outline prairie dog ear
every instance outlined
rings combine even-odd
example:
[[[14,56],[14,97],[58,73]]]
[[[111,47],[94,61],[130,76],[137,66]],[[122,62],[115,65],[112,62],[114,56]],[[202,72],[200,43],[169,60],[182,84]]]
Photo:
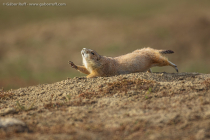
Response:
[[[98,55],[97,60],[98,62],[101,58],[101,55]]]

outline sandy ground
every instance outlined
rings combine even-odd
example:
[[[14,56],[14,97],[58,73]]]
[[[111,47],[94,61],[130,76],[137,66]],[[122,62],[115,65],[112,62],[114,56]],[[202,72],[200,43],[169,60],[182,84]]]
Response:
[[[84,139],[102,140],[113,139],[133,139],[131,140],[140,139],[144,140],[147,139],[166,139],[170,140],[177,139],[195,140],[210,139],[210,74],[188,73],[178,73],[174,74],[164,73],[133,73],[135,74],[122,75],[110,77],[87,79],[83,77],[78,77],[61,81],[56,83],[33,86],[5,92],[6,91],[0,91],[0,139]]]

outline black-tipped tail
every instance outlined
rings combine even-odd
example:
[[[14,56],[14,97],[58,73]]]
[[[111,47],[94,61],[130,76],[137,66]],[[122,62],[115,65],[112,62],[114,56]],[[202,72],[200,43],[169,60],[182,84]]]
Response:
[[[171,50],[170,50],[161,50],[160,53],[163,54],[171,54],[175,52]]]

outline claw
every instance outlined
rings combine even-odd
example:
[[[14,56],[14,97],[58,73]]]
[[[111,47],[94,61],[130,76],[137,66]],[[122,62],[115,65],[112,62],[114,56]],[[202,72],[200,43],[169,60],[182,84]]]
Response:
[[[178,74],[178,69],[176,65],[175,68]]]
[[[69,62],[70,65],[74,65],[74,63],[70,61]]]
[[[73,69],[74,68],[77,69],[77,67],[73,62],[69,61],[69,63]]]

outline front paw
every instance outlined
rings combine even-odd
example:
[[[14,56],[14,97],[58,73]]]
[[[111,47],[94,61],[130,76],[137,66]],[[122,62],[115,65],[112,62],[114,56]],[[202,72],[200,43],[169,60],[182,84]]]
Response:
[[[73,62],[69,61],[69,63],[73,69],[74,68],[77,69],[77,67]]]

